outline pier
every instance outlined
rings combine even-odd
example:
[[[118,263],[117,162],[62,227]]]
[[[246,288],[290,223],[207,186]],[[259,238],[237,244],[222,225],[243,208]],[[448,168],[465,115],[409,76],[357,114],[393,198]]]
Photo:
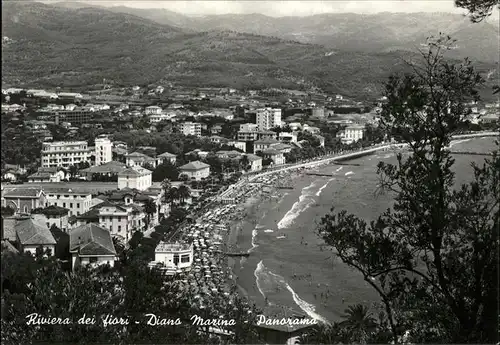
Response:
[[[312,172],[306,172],[306,175],[321,176],[330,177],[334,175],[332,174],[316,173]]]
[[[246,252],[226,252],[225,255],[229,257],[249,257],[250,255],[250,253]]]
[[[338,161],[334,161],[333,164],[337,165],[346,166],[362,166],[358,163],[343,163]]]
[[[463,151],[450,151],[451,154],[468,155],[473,155],[488,156],[492,156],[492,153],[479,152]]]

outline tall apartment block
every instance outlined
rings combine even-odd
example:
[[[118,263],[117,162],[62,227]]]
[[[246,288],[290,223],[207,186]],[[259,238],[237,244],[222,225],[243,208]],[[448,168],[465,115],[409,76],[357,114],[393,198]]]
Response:
[[[88,143],[85,141],[59,141],[57,142],[44,142],[42,145],[41,160],[42,158],[42,167],[60,167],[67,168],[73,165],[76,165],[82,162],[88,162],[90,159],[91,151],[88,147]]]
[[[200,123],[190,122],[184,122],[179,124],[179,128],[181,133],[187,136],[188,135],[197,136],[201,136],[201,125]]]
[[[95,165],[101,165],[109,162],[112,161],[112,143],[110,139],[106,136],[100,136],[95,139]]]
[[[270,129],[274,127],[280,126],[282,125],[281,118],[282,114],[281,109],[269,108],[264,108],[256,110],[256,122],[260,131],[265,131]]]

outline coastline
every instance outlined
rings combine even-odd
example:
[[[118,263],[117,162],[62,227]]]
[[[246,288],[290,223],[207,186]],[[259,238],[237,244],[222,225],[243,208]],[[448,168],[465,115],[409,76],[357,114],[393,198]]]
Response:
[[[345,181],[349,184],[362,183],[371,176],[365,176],[361,171],[357,172],[359,164],[346,162],[364,159],[375,162],[394,155],[395,151],[404,151],[404,147],[394,150],[375,151],[362,154],[341,154],[337,157],[330,157],[293,166],[285,166],[273,171],[266,171],[243,180],[230,191],[229,195],[240,196],[237,207],[245,210],[231,222],[227,242],[240,252],[256,252],[247,258],[228,258],[228,268],[238,292],[263,310],[268,308],[270,304],[276,306],[281,305],[295,309],[298,313],[312,318],[325,316],[327,320],[336,321],[342,319],[342,311],[350,304],[357,303],[370,304],[377,303],[378,299],[366,291],[365,283],[353,274],[348,272],[346,266],[337,260],[311,263],[318,266],[311,270],[316,277],[307,278],[307,269],[295,277],[295,270],[289,267],[308,266],[294,261],[281,261],[285,267],[279,264],[286,250],[307,263],[309,259],[308,250],[316,250],[310,246],[322,246],[308,234],[309,247],[290,249],[290,241],[302,242],[293,232],[297,230],[278,224],[279,219],[283,220],[304,194],[300,194],[313,181],[327,182],[329,173],[334,171],[332,180]],[[305,216],[310,219],[318,219],[325,211],[315,210],[316,205],[312,205]],[[259,286],[259,278],[262,286],[262,279],[273,279],[282,288],[275,291],[269,289],[269,283],[264,281],[266,287]],[[326,177],[306,176],[305,172],[313,169],[324,170]],[[362,202],[362,211],[369,210],[379,214],[377,207]],[[360,209],[356,206],[341,204],[334,207],[344,207],[355,213]],[[322,201],[331,200],[330,185],[322,197]],[[318,276],[318,269],[320,265],[329,272],[324,277]],[[272,180],[264,186],[265,192],[254,185],[266,180]],[[318,190],[314,189],[313,193],[318,197],[326,186],[325,184]],[[277,187],[289,184],[295,188],[289,191]],[[305,230],[310,232],[312,224],[306,224]],[[367,156],[371,155],[379,155],[378,160]],[[462,142],[457,138],[453,144]],[[315,284],[319,277],[321,284]],[[354,201],[359,195],[353,195]]]

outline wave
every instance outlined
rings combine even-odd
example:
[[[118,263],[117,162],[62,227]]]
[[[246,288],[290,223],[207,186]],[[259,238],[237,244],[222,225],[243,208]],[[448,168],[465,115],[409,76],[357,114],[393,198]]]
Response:
[[[340,167],[334,172],[338,172],[343,169],[343,167]]]
[[[293,224],[294,220],[303,212],[313,204],[315,203],[313,196],[316,194],[311,194],[310,191],[314,186],[314,182],[309,185],[309,186],[302,189],[302,195],[300,196],[298,201],[294,203],[292,207],[285,215],[280,221],[277,225],[279,229],[283,229],[288,227]]]
[[[345,172],[345,176],[351,175],[355,173],[351,171],[350,171],[346,173]]]
[[[283,239],[287,237],[283,235],[275,237],[278,239]]]
[[[267,229],[263,231],[266,233],[271,233],[275,231],[271,229]]]
[[[334,180],[335,180],[335,178],[331,178],[333,179],[330,179],[320,188],[316,194],[317,197],[318,195],[318,198],[321,194],[324,188],[326,188],[329,183]]]
[[[255,243],[255,240],[257,236],[258,232],[257,227],[252,231],[252,238],[251,240],[252,248],[250,248],[248,252],[250,252],[254,250],[255,248],[259,246],[259,245]]]
[[[328,321],[322,316],[315,311],[316,307],[312,304],[302,299],[292,288],[283,277],[272,272],[264,266],[262,259],[258,264],[254,274],[256,278],[256,284],[259,291],[264,298],[266,298],[266,293],[275,293],[283,288],[287,289],[292,295],[293,300],[300,308],[303,311],[311,318],[323,323],[328,324]]]
[[[259,291],[264,298],[266,298],[266,296],[261,286],[261,278],[265,272],[265,268],[263,264],[263,263],[262,259],[258,264],[254,272],[254,276],[256,277],[256,283],[258,291]]]
[[[450,148],[453,147],[455,145],[470,141],[472,139],[470,138],[468,139],[464,139],[451,142],[449,146],[446,148]]]

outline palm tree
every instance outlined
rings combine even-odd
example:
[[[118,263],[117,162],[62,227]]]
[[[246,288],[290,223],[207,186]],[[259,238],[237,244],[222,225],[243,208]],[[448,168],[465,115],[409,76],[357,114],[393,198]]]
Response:
[[[351,341],[361,344],[366,344],[369,337],[377,328],[377,324],[375,319],[369,311],[368,307],[364,306],[360,304],[355,304],[357,305],[347,307],[349,308],[345,310],[346,315],[343,317],[347,319],[339,324],[347,331]]]
[[[246,171],[246,170],[250,170],[248,168],[250,164],[250,162],[247,155],[243,155],[239,162],[241,166],[242,169]]]
[[[341,330],[339,324],[335,323],[332,325],[321,325],[308,331],[304,334],[299,337],[295,342],[296,345],[303,344],[342,344]]]
[[[179,199],[179,196],[178,189],[174,187],[173,187],[169,189],[166,196],[166,199],[170,201],[171,207],[172,207],[175,201]]]
[[[149,227],[151,220],[152,215],[156,213],[157,209],[156,203],[151,199],[148,199],[144,204],[144,209],[147,216],[146,221],[146,228],[149,229]]]
[[[181,201],[183,204],[186,198],[187,199],[191,196],[190,191],[190,189],[185,185],[181,185],[178,189],[177,194],[178,192],[178,197]]]
[[[165,202],[168,202],[168,194],[170,190],[172,187],[171,181],[167,178],[165,178],[161,183],[162,188],[164,193],[164,198]]]

